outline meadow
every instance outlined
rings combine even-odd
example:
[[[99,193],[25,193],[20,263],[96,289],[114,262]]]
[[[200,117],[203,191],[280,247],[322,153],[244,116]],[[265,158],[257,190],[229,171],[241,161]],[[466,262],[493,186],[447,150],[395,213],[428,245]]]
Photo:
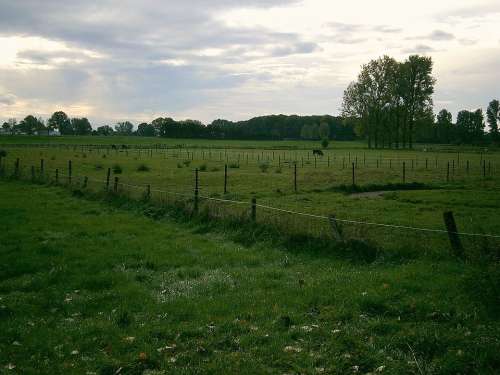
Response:
[[[500,327],[498,320],[500,302],[499,239],[490,237],[459,235],[465,250],[465,260],[452,255],[447,232],[416,231],[405,227],[444,230],[443,211],[453,211],[459,232],[478,234],[498,234],[500,203],[498,192],[500,154],[491,149],[419,146],[416,150],[368,150],[360,143],[332,142],[322,157],[311,155],[317,143],[166,140],[168,148],[136,147],[139,137],[119,140],[111,136],[104,142],[58,138],[53,145],[22,137],[0,138],[7,155],[2,160],[4,178],[0,180],[0,368],[11,373],[94,373],[98,374],[229,373],[386,373],[390,374],[499,373]],[[333,240],[331,223],[321,217],[333,214],[339,219],[343,241]],[[198,172],[200,205],[198,215],[192,215],[196,168]],[[258,202],[255,222],[250,221],[252,197]],[[107,170],[111,169],[109,192],[105,194]],[[129,144],[127,149],[104,147],[111,144]],[[227,185],[224,193],[224,168],[227,166]],[[17,158],[19,179],[13,178]],[[399,227],[374,226],[366,223],[388,224]],[[300,212],[315,216],[301,216],[284,211]],[[295,164],[297,168],[297,191],[294,185]]]

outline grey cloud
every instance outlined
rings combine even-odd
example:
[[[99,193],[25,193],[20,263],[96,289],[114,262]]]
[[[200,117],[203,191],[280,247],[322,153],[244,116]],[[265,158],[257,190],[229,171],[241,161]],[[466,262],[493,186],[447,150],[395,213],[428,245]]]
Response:
[[[426,35],[411,37],[406,38],[406,39],[411,40],[423,40],[442,41],[447,41],[454,40],[455,36],[451,33],[440,30],[435,30],[430,33]]]
[[[4,94],[0,93],[0,104],[7,105],[11,105],[15,103],[16,101],[16,96],[12,94]]]
[[[417,44],[417,45],[411,48],[407,48],[402,51],[405,53],[427,53],[435,51],[436,50],[427,45],[421,44]]]
[[[288,46],[282,46],[274,48],[271,53],[272,56],[280,57],[295,54],[308,54],[316,51],[321,48],[315,43],[309,42],[302,42],[294,45]]]

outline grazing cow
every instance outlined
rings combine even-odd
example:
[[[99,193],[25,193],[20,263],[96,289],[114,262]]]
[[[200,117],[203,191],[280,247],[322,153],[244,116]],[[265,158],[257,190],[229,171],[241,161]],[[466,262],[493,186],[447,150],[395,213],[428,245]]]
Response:
[[[322,156],[324,155],[322,151],[323,150],[317,149],[313,149],[313,154],[314,156],[319,155],[317,156]]]
[[[114,151],[115,150],[117,149],[116,145],[112,144],[114,145],[111,145],[111,147]]]
[[[121,148],[124,149],[128,149],[128,147],[126,145],[122,145]]]

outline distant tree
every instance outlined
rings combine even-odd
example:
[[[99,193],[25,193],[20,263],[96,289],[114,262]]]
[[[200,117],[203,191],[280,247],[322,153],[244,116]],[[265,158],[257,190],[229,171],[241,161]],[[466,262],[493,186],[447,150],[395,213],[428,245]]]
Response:
[[[12,130],[11,126],[8,122],[4,122],[2,125],[2,129],[3,129],[8,132],[12,132]]]
[[[494,142],[499,142],[500,140],[499,128],[500,116],[500,104],[498,100],[492,100],[489,104],[487,110],[487,122],[490,129],[490,133],[491,137]]]
[[[73,130],[70,119],[68,117],[65,112],[61,111],[56,111],[58,112],[54,112],[47,122],[47,127],[48,131],[57,129],[63,135],[68,135],[73,134]]]
[[[128,121],[124,121],[126,122],[118,122],[115,126],[115,130],[116,134],[121,135],[132,135],[134,127],[132,123]]]
[[[73,130],[73,134],[78,135],[88,135],[92,133],[92,128],[90,123],[88,119],[86,118],[75,118],[71,119],[71,126]]]
[[[318,130],[318,134],[321,139],[330,139],[330,129],[328,123],[321,121]]]
[[[156,131],[154,126],[155,125],[146,123],[142,123],[138,125],[137,131],[137,135],[140,136],[146,136],[151,137],[156,135]]]
[[[465,110],[460,111],[457,116],[457,124],[456,122],[457,131],[460,142],[465,143],[476,143],[481,141],[484,135],[484,116],[482,111],[483,110],[479,109],[473,112]]]
[[[36,118],[32,115],[27,115],[16,127],[20,132],[31,135],[33,134],[37,131],[41,130],[45,128],[44,124],[41,118]]]
[[[447,143],[451,142],[453,135],[452,133],[453,129],[452,118],[452,114],[448,111],[446,109],[442,109],[437,115],[436,128],[437,132],[436,137],[436,141]]]
[[[95,134],[97,135],[101,135],[106,136],[113,135],[114,131],[114,129],[110,126],[108,125],[104,125],[97,128]]]
[[[321,142],[322,147],[325,149],[328,147],[329,143],[329,139],[327,138],[323,138]]]

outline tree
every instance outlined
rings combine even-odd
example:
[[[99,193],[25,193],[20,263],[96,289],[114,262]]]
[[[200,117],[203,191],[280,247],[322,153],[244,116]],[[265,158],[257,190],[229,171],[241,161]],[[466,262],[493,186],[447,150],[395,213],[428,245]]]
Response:
[[[408,139],[409,148],[413,147],[414,124],[419,116],[424,116],[433,106],[432,94],[434,93],[434,86],[436,81],[432,74],[433,63],[431,58],[417,55],[412,55],[402,64],[400,74],[402,86],[400,92],[402,96],[402,100],[404,111],[404,124],[407,136],[403,138],[403,143]]]
[[[318,130],[318,134],[321,139],[330,139],[330,131],[328,123],[324,122],[326,121],[321,121]]]
[[[494,142],[500,141],[499,129],[498,125],[500,121],[500,104],[498,100],[492,100],[489,104],[487,110],[487,122],[489,126],[490,130],[490,134]]]
[[[114,130],[111,126],[107,125],[102,126],[98,127],[95,133],[95,134],[100,135],[106,136],[113,135],[114,131]]]
[[[328,147],[329,143],[329,139],[327,138],[323,138],[321,142],[322,147],[325,149]]]
[[[16,127],[20,132],[31,135],[35,133],[37,131],[39,131],[45,128],[43,121],[41,118],[36,118],[32,115],[27,115]]]
[[[152,137],[156,135],[156,131],[154,126],[155,125],[146,123],[142,123],[138,125],[137,134],[137,135],[142,136],[147,136]]]
[[[127,121],[123,122],[118,122],[115,126],[115,132],[120,135],[132,135],[134,126],[133,125],[131,122]]]
[[[65,112],[61,111],[56,111],[58,112],[54,112],[47,122],[47,127],[48,131],[58,129],[61,135],[69,135],[74,133],[73,130],[70,119],[68,117]]]
[[[12,131],[10,124],[8,122],[4,122],[2,125],[2,127],[5,131],[9,132],[13,132]]]
[[[92,133],[92,128],[90,123],[88,119],[86,118],[75,118],[71,119],[71,126],[73,130],[73,134],[78,135],[88,135]]]
[[[436,139],[440,142],[446,143],[450,143],[452,139],[453,135],[452,133],[453,129],[452,118],[452,114],[448,111],[446,109],[442,109],[437,115],[436,128]]]
[[[481,141],[484,135],[484,116],[482,111],[483,110],[479,109],[473,112],[465,110],[460,111],[457,116],[457,121],[456,126],[459,140],[463,143],[476,143]]]

